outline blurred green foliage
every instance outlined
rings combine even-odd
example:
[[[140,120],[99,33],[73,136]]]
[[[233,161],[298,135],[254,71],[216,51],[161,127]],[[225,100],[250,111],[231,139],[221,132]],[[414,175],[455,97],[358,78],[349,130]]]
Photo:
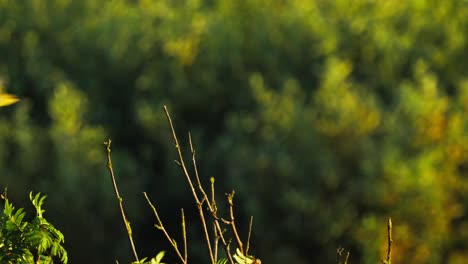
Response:
[[[141,195],[142,191],[154,192],[165,215],[178,227],[178,207],[192,206],[177,166],[171,163],[174,153],[161,105],[168,104],[180,132],[191,131],[198,153],[200,171],[206,182],[213,174],[229,193],[233,187],[240,198],[236,205],[242,216],[255,215],[252,250],[266,263],[332,263],[339,244],[351,250],[351,263],[376,263],[385,252],[385,223],[389,215],[394,219],[394,263],[463,263],[468,256],[468,155],[468,33],[468,2],[459,0],[440,1],[294,0],[289,1],[245,0],[204,1],[198,0],[115,0],[107,1],[85,0],[0,0],[0,75],[9,91],[23,99],[19,104],[2,109],[0,116],[0,186],[8,185],[13,201],[33,189],[49,194],[50,219],[64,234],[71,261],[78,263],[108,263],[116,259],[129,262],[131,255],[106,172],[102,141],[110,136],[115,142],[114,165],[132,225],[138,228],[137,247],[146,250],[142,255],[152,255],[167,247],[157,232],[151,232],[151,215]],[[200,241],[191,241],[198,263],[206,262]]]

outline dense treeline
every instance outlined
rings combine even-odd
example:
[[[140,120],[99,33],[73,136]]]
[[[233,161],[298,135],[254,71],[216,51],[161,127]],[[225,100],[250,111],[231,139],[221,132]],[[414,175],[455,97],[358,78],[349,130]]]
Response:
[[[0,111],[0,186],[8,186],[10,198],[18,200],[31,190],[48,194],[47,213],[55,226],[63,232],[71,263],[111,263],[117,258],[122,263],[132,258],[106,171],[102,142],[109,136],[114,141],[114,165],[139,246],[148,256],[169,247],[152,226],[153,218],[140,192],[145,191],[153,195],[175,231],[179,228],[179,208],[192,205],[178,168],[172,161],[175,155],[162,108],[165,103],[170,108],[180,133],[190,130],[197,149],[201,173],[206,181],[213,175],[226,193],[235,188],[240,221],[246,224],[251,213],[255,218],[252,250],[266,263],[333,263],[338,245],[350,248],[352,263],[376,263],[384,253],[386,218],[394,218],[394,263],[463,263],[468,256],[468,151],[468,1],[348,1],[293,0],[289,1],[248,0],[198,1],[142,0],[138,1],[0,0],[0,74],[9,92],[22,98],[21,103]],[[206,263],[203,245],[193,239],[190,246],[197,263]],[[192,226],[192,238],[199,231]]]

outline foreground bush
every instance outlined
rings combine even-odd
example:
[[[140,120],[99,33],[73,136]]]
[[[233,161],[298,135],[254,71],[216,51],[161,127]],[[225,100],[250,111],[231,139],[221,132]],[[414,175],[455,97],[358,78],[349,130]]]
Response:
[[[36,215],[32,220],[28,221],[25,219],[26,213],[23,208],[16,209],[8,199],[6,190],[2,195],[2,199],[4,203],[3,213],[0,217],[0,263],[9,263],[29,264],[34,263],[49,264],[60,262],[65,264],[69,262],[67,252],[63,247],[64,237],[62,233],[58,230],[42,216],[45,211],[42,207],[44,201],[46,197],[38,193],[35,196],[31,191],[30,199],[36,211]]]

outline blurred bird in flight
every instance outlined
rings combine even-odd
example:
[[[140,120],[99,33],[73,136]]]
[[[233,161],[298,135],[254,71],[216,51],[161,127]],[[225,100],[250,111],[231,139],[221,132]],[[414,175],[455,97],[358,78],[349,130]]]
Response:
[[[2,107],[10,105],[15,103],[19,101],[19,99],[17,96],[10,94],[4,92],[5,89],[4,89],[2,81],[0,79],[0,107]]]

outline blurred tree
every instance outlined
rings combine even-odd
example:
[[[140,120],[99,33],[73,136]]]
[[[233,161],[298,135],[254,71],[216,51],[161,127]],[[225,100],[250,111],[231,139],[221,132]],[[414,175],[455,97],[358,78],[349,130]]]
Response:
[[[14,201],[32,189],[48,194],[51,220],[64,233],[72,262],[95,263],[130,260],[131,254],[106,172],[102,141],[111,136],[115,144],[115,169],[136,235],[138,247],[148,256],[168,247],[157,233],[151,230],[151,216],[140,191],[156,192],[163,213],[173,225],[170,229],[178,230],[178,208],[192,205],[178,168],[170,162],[174,154],[161,106],[168,104],[179,132],[191,131],[199,154],[200,171],[205,182],[212,175],[216,176],[222,190],[237,189],[240,218],[255,215],[253,251],[267,263],[333,262],[336,247],[340,244],[351,250],[352,262],[375,263],[384,254],[385,222],[390,215],[394,218],[395,262],[455,264],[468,255],[467,236],[467,118],[468,106],[467,51],[468,5],[466,1],[348,1],[293,0],[157,1],[30,0],[18,1],[0,0],[0,75],[10,91],[22,98],[22,102],[1,112],[0,120],[0,185],[8,185]],[[207,262],[198,240],[192,238],[194,261]],[[187,212],[187,217],[195,223],[188,232],[195,236],[197,217]]]

